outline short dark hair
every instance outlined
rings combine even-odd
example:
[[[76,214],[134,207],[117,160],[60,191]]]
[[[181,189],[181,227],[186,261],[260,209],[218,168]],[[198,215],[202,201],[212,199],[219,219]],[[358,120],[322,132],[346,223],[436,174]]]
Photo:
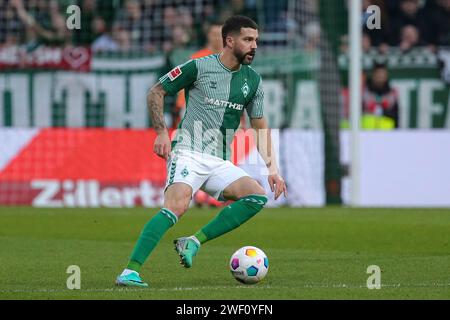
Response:
[[[255,21],[245,16],[240,15],[236,15],[227,19],[224,24],[222,28],[222,32],[223,44],[224,48],[226,45],[226,38],[229,34],[236,33],[240,33],[242,27],[243,28],[250,28],[258,30],[258,26]]]

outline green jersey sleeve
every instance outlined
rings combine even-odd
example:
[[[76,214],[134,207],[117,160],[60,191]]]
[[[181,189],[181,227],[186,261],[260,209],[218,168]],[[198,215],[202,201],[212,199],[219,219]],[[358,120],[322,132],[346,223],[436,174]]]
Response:
[[[246,109],[248,115],[250,119],[257,118],[262,118],[263,116],[263,107],[264,93],[262,83],[260,79],[258,87],[251,101],[247,104]]]
[[[171,95],[175,94],[182,89],[186,88],[192,85],[196,81],[198,72],[195,60],[191,60],[181,65],[176,67],[169,72],[165,75],[160,78],[159,81],[163,87],[166,92]]]

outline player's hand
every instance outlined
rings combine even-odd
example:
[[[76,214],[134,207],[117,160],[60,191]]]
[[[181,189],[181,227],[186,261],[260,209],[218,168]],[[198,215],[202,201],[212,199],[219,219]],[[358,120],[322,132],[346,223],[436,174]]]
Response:
[[[167,160],[169,155],[171,151],[171,144],[168,132],[166,130],[159,133],[158,134],[156,139],[155,140],[153,150],[158,156],[166,160]]]
[[[275,193],[275,201],[283,192],[285,197],[287,197],[287,188],[284,179],[278,174],[272,174],[268,176],[268,180],[271,190],[271,191]]]

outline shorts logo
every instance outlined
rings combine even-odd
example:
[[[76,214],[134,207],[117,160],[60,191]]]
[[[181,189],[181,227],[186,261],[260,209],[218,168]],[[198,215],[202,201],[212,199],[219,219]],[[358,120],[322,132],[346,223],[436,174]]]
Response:
[[[245,98],[246,98],[250,90],[250,89],[247,83],[245,83],[241,89]]]
[[[169,72],[168,76],[171,81],[173,81],[182,74],[182,72],[180,68],[181,67],[177,67],[175,68]]]
[[[189,172],[186,167],[182,170],[181,175],[184,177],[182,178],[186,178],[186,177],[189,173]]]

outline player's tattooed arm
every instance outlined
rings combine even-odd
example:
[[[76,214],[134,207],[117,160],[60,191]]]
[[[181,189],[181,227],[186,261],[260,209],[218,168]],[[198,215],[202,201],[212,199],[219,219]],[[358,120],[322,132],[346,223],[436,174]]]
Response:
[[[154,128],[157,133],[157,136],[154,143],[153,150],[158,156],[167,160],[171,151],[170,139],[169,137],[167,128],[164,119],[163,107],[164,105],[164,99],[166,92],[160,83],[156,83],[150,90],[147,96],[147,102],[152,123]]]
[[[147,103],[149,111],[153,126],[156,132],[160,133],[166,130],[167,128],[165,123],[163,110],[164,104],[164,96],[167,94],[162,86],[159,82],[151,88],[147,96]]]

